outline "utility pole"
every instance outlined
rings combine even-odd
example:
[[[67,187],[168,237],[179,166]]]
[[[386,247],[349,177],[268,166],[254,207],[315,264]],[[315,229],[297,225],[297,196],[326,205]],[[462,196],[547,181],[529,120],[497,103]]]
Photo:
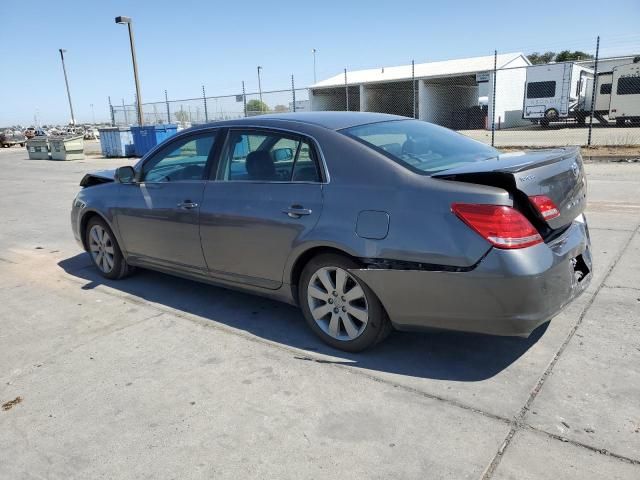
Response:
[[[64,55],[65,49],[59,49],[60,56],[61,58],[66,87],[71,117],[71,124],[75,126],[76,123],[73,109],[67,73],[65,64]]]
[[[115,23],[120,24],[126,24],[128,28],[133,67],[136,92],[138,125],[143,125],[142,99],[140,90],[140,86],[138,74],[137,62],[135,49],[133,29],[132,24],[132,20],[130,17],[122,16],[115,17]]]
[[[317,81],[316,70],[316,55],[317,51],[314,47],[312,50],[313,56],[313,71],[314,85]]]

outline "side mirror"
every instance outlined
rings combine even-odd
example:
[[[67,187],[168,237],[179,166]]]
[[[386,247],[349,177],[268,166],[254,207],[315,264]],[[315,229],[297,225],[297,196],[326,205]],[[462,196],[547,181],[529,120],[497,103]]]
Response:
[[[115,180],[120,183],[126,184],[135,183],[135,170],[130,166],[124,166],[116,169],[115,174]]]
[[[294,149],[288,148],[278,148],[273,151],[273,157],[274,161],[283,161],[292,160],[294,155],[293,150]]]

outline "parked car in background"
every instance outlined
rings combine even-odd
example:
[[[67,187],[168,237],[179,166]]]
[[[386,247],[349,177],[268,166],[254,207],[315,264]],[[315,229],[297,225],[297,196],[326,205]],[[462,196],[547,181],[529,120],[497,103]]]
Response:
[[[0,146],[6,148],[11,147],[15,145],[19,145],[24,147],[26,143],[26,138],[21,132],[17,131],[10,130],[6,130],[0,134]]]
[[[502,154],[488,146],[436,125],[393,115],[347,112],[307,112],[262,116],[214,123],[182,131],[154,148],[135,165],[86,175],[71,210],[72,233],[102,275],[110,279],[122,279],[135,267],[143,267],[258,294],[300,306],[310,328],[331,347],[357,352],[382,340],[392,330],[445,329],[525,337],[556,314],[587,287],[592,277],[589,233],[583,212],[586,205],[586,179],[579,149],[572,148]]]

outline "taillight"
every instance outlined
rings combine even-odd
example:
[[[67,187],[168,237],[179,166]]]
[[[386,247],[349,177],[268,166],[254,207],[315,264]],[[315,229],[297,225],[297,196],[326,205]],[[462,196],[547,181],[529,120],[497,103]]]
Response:
[[[554,203],[550,198],[544,195],[538,195],[529,197],[536,209],[545,220],[549,220],[560,216],[560,211]]]
[[[535,245],[543,241],[540,235],[526,218],[514,208],[506,206],[481,204],[469,204],[453,203],[451,209],[458,217],[471,228],[496,247],[504,249],[516,249]]]

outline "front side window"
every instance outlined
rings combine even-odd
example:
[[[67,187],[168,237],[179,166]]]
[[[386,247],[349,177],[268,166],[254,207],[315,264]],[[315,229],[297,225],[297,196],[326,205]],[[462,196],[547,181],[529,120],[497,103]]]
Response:
[[[611,83],[604,83],[600,85],[600,88],[599,93],[605,95],[611,95],[612,85]]]
[[[527,99],[545,98],[550,98],[555,97],[556,85],[556,81],[543,81],[539,82],[531,82],[527,84]]]
[[[640,94],[640,76],[636,76],[634,77],[622,77],[618,79],[617,87],[616,91],[618,95],[636,95]]]
[[[457,133],[451,130],[419,120],[402,120],[376,123],[347,128],[341,132],[369,146],[411,170],[423,174],[431,174],[463,165],[469,163],[480,161],[495,157],[499,154],[498,150]]]
[[[244,181],[301,182],[305,181],[314,182],[320,181],[320,177],[315,153],[308,142],[301,138],[273,132],[231,130],[220,166],[218,178],[228,181]]]
[[[190,137],[172,142],[143,165],[143,181],[156,183],[195,180],[202,180],[204,175],[207,161],[215,140],[215,131],[195,137]]]

